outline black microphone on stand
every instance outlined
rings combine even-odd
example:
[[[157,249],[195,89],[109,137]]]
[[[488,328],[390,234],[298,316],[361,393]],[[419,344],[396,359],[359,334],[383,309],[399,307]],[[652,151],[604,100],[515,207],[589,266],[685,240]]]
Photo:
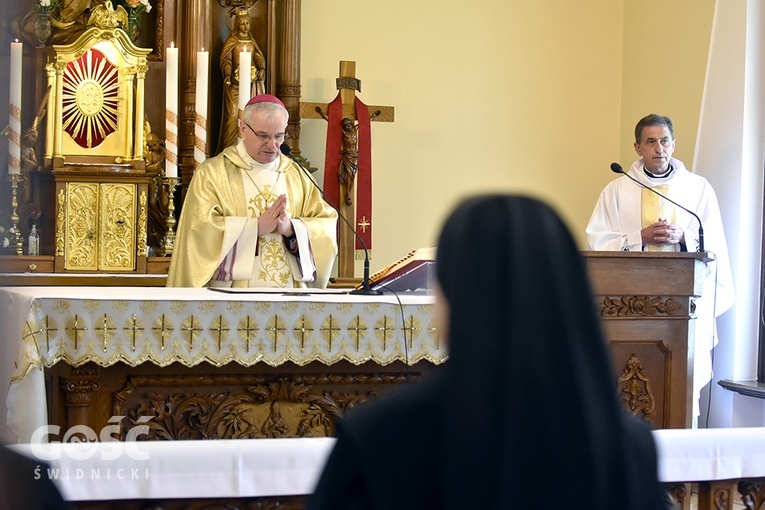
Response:
[[[694,212],[672,200],[666,196],[647,186],[625,172],[621,165],[615,162],[614,162],[609,166],[612,172],[624,175],[640,186],[645,188],[673,204],[692,215],[696,219],[699,224],[699,241],[698,252],[704,252],[704,236],[702,223],[698,215]]]
[[[362,295],[382,295],[381,291],[371,289],[370,284],[370,260],[367,246],[363,238],[359,235],[357,231],[340,211],[338,207],[328,199],[323,191],[315,181],[311,175],[292,154],[290,146],[286,143],[282,143],[280,147],[281,153],[293,160],[305,174],[320,193],[324,200],[331,206],[337,210],[338,216],[348,227],[361,244],[363,248],[365,256],[363,269],[364,273],[361,288],[350,291],[349,294]]]

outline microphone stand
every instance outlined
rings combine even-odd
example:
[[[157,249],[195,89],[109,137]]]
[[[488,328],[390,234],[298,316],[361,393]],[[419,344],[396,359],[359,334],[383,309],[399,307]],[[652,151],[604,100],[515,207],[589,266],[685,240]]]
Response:
[[[358,295],[382,295],[381,291],[372,289],[370,285],[370,259],[368,249],[364,240],[339,209],[332,201],[328,199],[324,192],[315,181],[311,175],[292,154],[290,145],[282,143],[280,147],[281,152],[292,160],[303,172],[320,193],[323,199],[336,210],[340,219],[344,222],[359,241],[363,248],[365,256],[363,266],[363,276],[361,288],[355,289],[349,292],[349,294]]]
[[[699,225],[699,235],[698,252],[704,252],[704,236],[702,223],[698,215],[694,212],[646,185],[636,179],[627,173],[618,163],[615,162],[610,165],[612,172],[624,175],[640,186],[650,191],[666,200],[692,215],[697,221]]]

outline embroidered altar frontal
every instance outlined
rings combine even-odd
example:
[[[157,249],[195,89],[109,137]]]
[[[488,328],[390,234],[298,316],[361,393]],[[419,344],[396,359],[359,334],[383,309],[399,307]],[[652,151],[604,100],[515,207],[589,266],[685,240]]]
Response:
[[[442,364],[448,355],[436,329],[432,313],[433,297],[401,295],[401,303],[392,295],[366,297],[331,293],[225,293],[202,289],[95,288],[89,287],[28,288],[2,288],[12,305],[6,312],[5,351],[16,362],[4,379],[11,382],[8,401],[8,425],[21,438],[48,421],[42,408],[46,399],[38,393],[43,386],[42,379],[69,392],[67,398],[73,400],[72,387],[80,399],[86,398],[80,388],[86,387],[90,393],[109,390],[109,413],[127,414],[122,394],[135,398],[136,374],[153,376],[153,388],[171,383],[155,382],[171,373],[175,385],[186,386],[189,381],[209,383],[221,374],[254,377],[242,387],[288,380],[280,376],[291,372],[289,384],[306,385],[305,373],[321,374],[338,379],[338,374],[351,372],[358,383],[360,373],[366,373],[364,380],[398,370],[407,379],[421,371],[408,368],[418,364],[432,366]],[[64,422],[71,426],[91,418],[74,416],[81,411],[73,405],[66,410],[67,419],[51,416],[51,423]],[[48,413],[56,414],[57,406],[48,402]],[[269,373],[270,380],[255,377],[256,373]],[[215,387],[226,387],[229,383],[220,378]],[[118,374],[124,379],[118,384],[110,374]],[[304,367],[302,379],[292,376]]]
[[[315,361],[331,364],[343,359],[357,364],[372,361],[384,365],[396,360],[412,364],[424,359],[439,364],[445,359],[445,351],[440,341],[431,314],[431,298],[406,299],[401,307],[392,296],[387,298],[362,299],[346,295],[321,295],[243,294],[222,296],[206,289],[199,290],[183,289],[186,298],[167,296],[155,290],[144,296],[89,299],[83,296],[35,298],[29,310],[22,338],[24,347],[18,358],[15,379],[23,376],[31,367],[50,366],[62,361],[75,366],[91,361],[103,367],[119,362],[134,366],[148,361],[160,366],[177,362],[191,367],[203,361],[219,366],[234,362],[244,366],[260,363],[277,366],[289,361],[302,365]]]

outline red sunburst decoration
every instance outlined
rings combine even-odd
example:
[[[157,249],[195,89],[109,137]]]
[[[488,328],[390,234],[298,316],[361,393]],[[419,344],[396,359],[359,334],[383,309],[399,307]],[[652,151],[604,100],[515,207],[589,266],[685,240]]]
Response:
[[[99,50],[91,49],[76,60],[68,63],[64,72],[62,106],[63,110],[63,130],[70,135],[79,146],[86,148],[97,147],[112,133],[117,129],[118,109],[118,70]]]

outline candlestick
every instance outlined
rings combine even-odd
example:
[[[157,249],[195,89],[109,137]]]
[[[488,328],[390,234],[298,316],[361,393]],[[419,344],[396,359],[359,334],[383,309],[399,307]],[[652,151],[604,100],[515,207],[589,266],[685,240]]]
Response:
[[[17,195],[18,183],[21,177],[17,174],[10,174],[8,177],[11,183],[11,188],[12,192],[11,199],[11,205],[12,211],[11,218],[12,226],[11,228],[14,234],[14,242],[17,255],[23,255],[23,245],[20,231],[18,226],[19,218],[17,211],[18,204]]]
[[[176,222],[174,215],[174,191],[180,179],[169,177],[162,178],[162,185],[167,187],[168,193],[168,215],[166,219],[167,230],[160,249],[160,254],[163,256],[171,256],[173,252],[174,244],[176,236],[174,229]]]
[[[240,117],[247,103],[251,97],[251,53],[247,51],[241,51],[239,54],[239,74],[238,78],[239,82],[238,97],[239,113]]]
[[[204,51],[204,47],[197,55],[196,78],[195,109],[195,132],[194,155],[194,168],[198,167],[207,157],[207,113],[209,58],[209,52]]]
[[[177,178],[178,132],[178,49],[171,42],[171,47],[166,50],[166,113],[165,117],[166,123],[165,152],[165,176],[169,178]]]
[[[9,122],[9,162],[8,175],[19,175],[21,168],[21,149],[20,145],[21,139],[21,121],[22,75],[22,44],[17,40],[11,43],[10,81]]]

